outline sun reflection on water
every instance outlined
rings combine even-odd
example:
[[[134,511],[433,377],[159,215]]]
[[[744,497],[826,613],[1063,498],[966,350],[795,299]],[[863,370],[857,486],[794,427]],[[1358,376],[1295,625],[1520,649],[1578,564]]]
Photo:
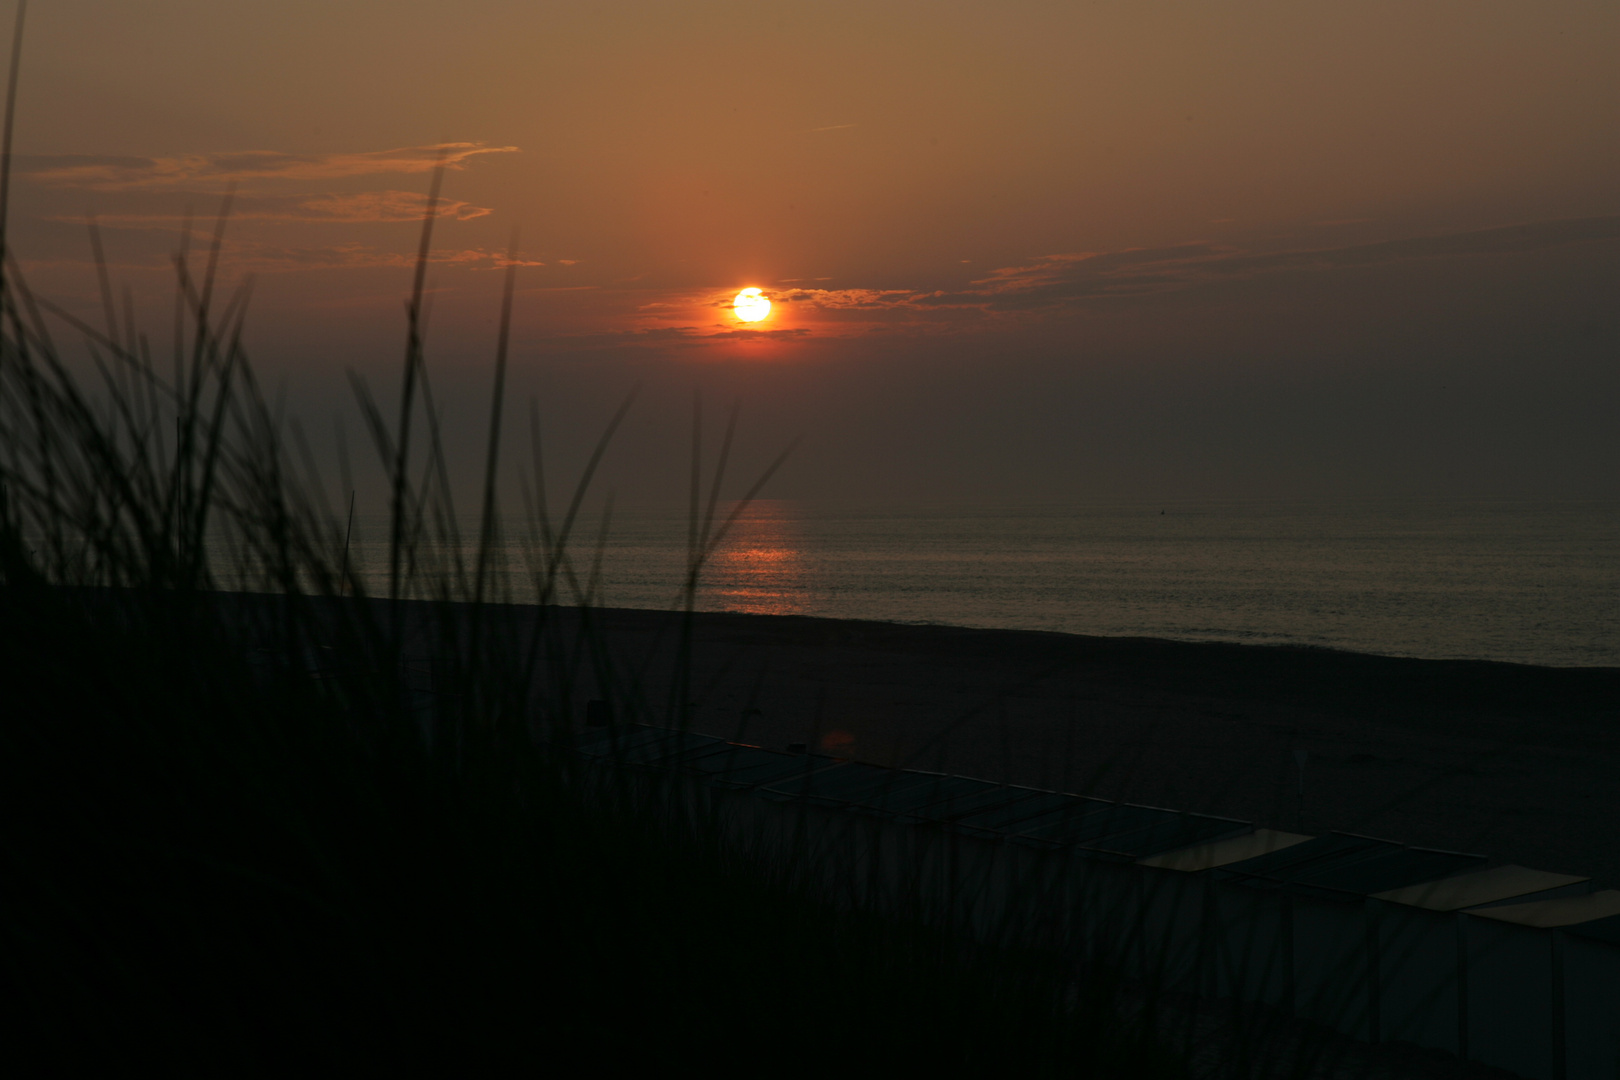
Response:
[[[754,614],[797,614],[806,611],[806,568],[800,533],[800,522],[791,503],[779,500],[762,500],[753,503],[734,524],[725,542],[710,560],[706,593],[709,604],[722,610]]]

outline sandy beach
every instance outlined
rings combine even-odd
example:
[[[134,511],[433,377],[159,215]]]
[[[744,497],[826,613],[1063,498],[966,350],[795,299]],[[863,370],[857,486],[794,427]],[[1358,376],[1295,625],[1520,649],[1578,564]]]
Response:
[[[1390,658],[1324,650],[1193,643],[774,616],[702,613],[694,617],[689,721],[693,729],[777,748],[801,742],[858,760],[923,768],[1243,819],[1274,827],[1371,835],[1620,883],[1620,668],[1565,669],[1486,662]],[[679,615],[622,609],[591,613],[624,681],[666,716]],[[1301,801],[1295,750],[1308,753]]]

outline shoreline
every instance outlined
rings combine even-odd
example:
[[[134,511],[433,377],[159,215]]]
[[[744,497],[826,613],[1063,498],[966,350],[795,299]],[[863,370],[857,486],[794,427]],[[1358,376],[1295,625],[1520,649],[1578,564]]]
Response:
[[[925,620],[910,621],[801,613],[774,613],[697,609],[694,617],[778,620],[803,620],[808,622],[879,626],[900,629],[939,630],[1018,635],[1024,634],[1102,642],[1136,643],[1169,646],[1212,646],[1242,649],[1296,651],[1312,654],[1322,653],[1370,659],[1442,664],[1475,664],[1552,671],[1580,671],[1620,673],[1620,664],[1551,664],[1473,656],[1426,656],[1414,654],[1373,652],[1333,645],[1288,641],[1243,641],[1220,637],[1169,637],[1123,634],[1117,635],[1025,627],[1007,627]],[[605,613],[676,615],[680,612],[654,607],[600,607],[591,609]],[[535,608],[543,605],[516,603],[492,605],[515,609]],[[575,607],[554,604],[544,605],[548,610],[575,611]]]

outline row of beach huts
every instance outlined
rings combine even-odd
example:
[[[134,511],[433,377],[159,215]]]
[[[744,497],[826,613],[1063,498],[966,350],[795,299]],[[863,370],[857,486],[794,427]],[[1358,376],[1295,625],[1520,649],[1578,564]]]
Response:
[[[704,810],[737,841],[867,905],[893,904],[1010,940],[1057,944],[1108,959],[1137,980],[1205,998],[1260,1004],[1370,1042],[1406,1041],[1539,1080],[1620,1080],[1620,890],[1598,889],[1590,879],[1344,833],[1313,836],[1256,827],[1252,823],[936,773],[883,767],[806,752],[785,752],[667,728],[612,723],[584,729],[576,745],[586,761],[620,766],[600,771]]]

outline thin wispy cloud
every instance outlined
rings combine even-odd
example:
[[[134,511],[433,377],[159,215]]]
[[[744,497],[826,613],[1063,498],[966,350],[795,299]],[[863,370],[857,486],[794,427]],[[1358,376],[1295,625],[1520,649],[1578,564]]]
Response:
[[[430,172],[439,163],[452,170],[464,169],[470,160],[481,155],[520,152],[516,146],[492,146],[471,142],[456,142],[378,151],[307,155],[265,151],[193,154],[170,157],[106,157],[68,156],[20,161],[20,169],[37,183],[99,191],[217,190],[231,184],[250,184],[257,181],[323,181],[372,175],[412,175]]]
[[[1180,290],[1215,281],[1227,281],[1283,272],[1311,272],[1383,265],[1426,259],[1484,257],[1620,239],[1620,216],[1528,224],[1430,237],[1421,237],[1334,248],[1256,253],[1232,247],[1201,243],[1129,251],[1049,255],[1022,266],[998,269],[966,290],[916,295],[904,303],[920,306],[965,306],[996,310],[1031,309],[1070,305],[1104,297]]]
[[[708,327],[686,325],[678,326],[560,335],[557,340],[572,348],[593,350],[619,348],[698,349],[729,342],[750,341],[794,342],[807,340],[814,336],[808,328],[761,329],[714,326]]]
[[[279,247],[274,245],[243,243],[226,251],[227,263],[234,270],[257,273],[312,270],[376,269],[380,268],[407,269],[415,265],[417,255],[413,252],[392,251],[354,243],[320,247]],[[473,270],[503,269],[509,266],[540,267],[547,265],[544,261],[524,259],[511,260],[506,253],[480,248],[438,248],[429,253],[428,260],[430,264]]]
[[[429,209],[428,198],[421,193],[392,190],[347,195],[324,195],[301,202],[298,209],[308,215],[297,220],[355,222],[393,222],[422,221]],[[458,200],[441,199],[433,207],[435,216],[464,222],[488,215],[493,210]]]
[[[314,196],[262,197],[239,197],[233,205],[231,217],[234,222],[298,222],[354,224],[389,223],[419,223],[428,212],[427,196],[417,192],[390,190],[347,194],[327,194]],[[113,228],[171,228],[188,220],[184,214],[166,213],[120,213],[97,215],[97,224]],[[493,213],[490,208],[477,206],[465,201],[440,198],[434,208],[434,217],[459,221],[473,220]],[[83,219],[77,216],[59,215],[47,219],[63,223],[80,223]]]
[[[805,304],[830,312],[971,309],[987,312],[1035,311],[1075,306],[1106,298],[1170,292],[1218,281],[1228,281],[1286,272],[1312,272],[1392,264],[1423,259],[1483,257],[1540,250],[1573,244],[1620,239],[1620,216],[1539,223],[1342,247],[1257,253],[1228,245],[1193,243],[1151,249],[1051,254],[1020,265],[998,268],[963,289],[926,291],[905,290],[795,288],[770,295],[773,301]]]
[[[911,290],[839,289],[796,288],[778,293],[767,291],[766,296],[774,302],[793,303],[811,303],[819,308],[827,310],[866,310],[890,308],[904,305],[919,294]],[[730,306],[728,301],[723,305],[716,306]]]
[[[398,251],[357,243],[318,245],[276,244],[228,237],[222,248],[222,265],[229,274],[273,274],[285,272],[391,269],[407,271],[416,265],[416,252]],[[427,258],[431,264],[474,271],[504,269],[509,266],[544,267],[548,262],[525,258],[511,259],[506,252],[479,247],[463,248],[434,248]],[[172,257],[109,261],[110,269],[122,272],[172,272]],[[89,267],[87,256],[24,260],[25,269],[36,270],[46,267]],[[205,229],[193,234],[194,245],[207,244],[211,238]]]

